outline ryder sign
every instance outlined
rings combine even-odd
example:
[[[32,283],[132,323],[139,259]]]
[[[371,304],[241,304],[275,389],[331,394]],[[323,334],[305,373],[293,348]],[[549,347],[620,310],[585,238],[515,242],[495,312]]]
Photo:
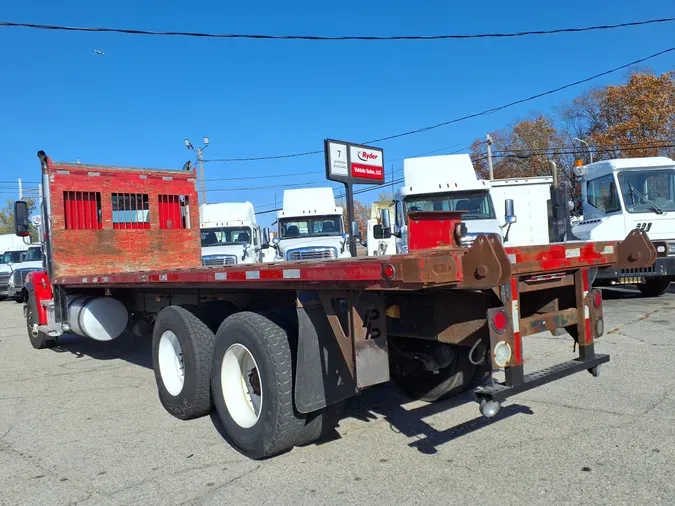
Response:
[[[326,179],[352,184],[379,184],[384,182],[383,149],[327,139],[323,142],[326,160]]]

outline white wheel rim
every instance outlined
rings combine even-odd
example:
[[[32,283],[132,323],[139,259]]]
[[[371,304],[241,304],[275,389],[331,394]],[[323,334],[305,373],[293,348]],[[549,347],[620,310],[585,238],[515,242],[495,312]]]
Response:
[[[233,344],[227,350],[224,356],[221,367],[221,386],[223,397],[227,410],[234,421],[243,428],[249,428],[255,425],[260,416],[263,401],[262,380],[256,361],[248,349],[240,344]]]
[[[165,388],[172,396],[176,396],[180,394],[184,385],[185,371],[180,342],[175,334],[171,331],[167,330],[162,335],[159,343],[158,360],[161,378]]]

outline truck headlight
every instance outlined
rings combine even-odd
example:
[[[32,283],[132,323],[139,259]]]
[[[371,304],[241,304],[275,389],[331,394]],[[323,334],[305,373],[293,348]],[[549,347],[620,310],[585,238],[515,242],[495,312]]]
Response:
[[[668,249],[668,255],[675,255],[675,241],[669,241],[668,243],[667,241]]]

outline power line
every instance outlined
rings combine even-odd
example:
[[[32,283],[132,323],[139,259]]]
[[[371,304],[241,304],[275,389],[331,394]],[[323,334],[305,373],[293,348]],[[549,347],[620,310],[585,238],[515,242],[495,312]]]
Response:
[[[487,115],[546,96],[577,86],[647,61],[671,52],[675,51],[675,46],[653,54],[577,81],[572,82],[534,95],[476,113],[470,114],[432,125],[372,140],[364,141],[363,144],[370,144],[394,139],[417,134],[425,132],[478,117]],[[279,155],[222,159],[212,160],[214,161],[229,162],[238,162],[268,160],[301,157],[318,154],[322,154],[324,150],[316,150],[312,151]]]
[[[386,41],[409,40],[421,41],[436,40],[454,40],[497,38],[509,38],[527,36],[534,36],[567,33],[577,33],[600,30],[606,30],[665,23],[675,21],[675,18],[660,18],[641,21],[580,27],[573,27],[545,30],[531,30],[515,32],[504,32],[465,34],[415,35],[373,36],[358,36],[282,35],[233,33],[220,33],[177,31],[161,31],[121,28],[71,26],[0,21],[0,27],[75,32],[114,33],[130,35],[163,36],[233,39],[284,40],[329,41]]]

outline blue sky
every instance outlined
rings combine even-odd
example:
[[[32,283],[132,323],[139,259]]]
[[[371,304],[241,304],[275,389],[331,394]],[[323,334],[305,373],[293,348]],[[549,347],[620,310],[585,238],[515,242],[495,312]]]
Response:
[[[36,152],[42,148],[56,160],[122,165],[179,168],[194,155],[182,143],[186,136],[196,145],[205,134],[212,140],[204,158],[227,158],[271,155],[321,149],[325,137],[359,142],[429,125],[507,103],[605,70],[673,46],[673,24],[567,35],[459,41],[403,42],[319,42],[194,39],[101,34],[85,34],[0,28],[0,55],[2,111],[0,198],[16,198],[16,186],[5,182],[22,177],[27,188],[35,187],[40,173]],[[5,21],[191,31],[358,35],[470,33],[584,26],[674,16],[673,0],[607,2],[569,1],[460,2],[381,0],[330,3],[305,0],[292,2],[149,1],[118,0],[74,1],[23,0],[4,4],[0,18]],[[280,202],[284,184],[325,183],[322,155],[283,160],[240,163],[207,163],[205,167],[209,202],[250,200],[259,210],[270,209],[276,197]],[[533,112],[550,112],[552,107],[586,90],[583,86],[487,116],[424,133],[382,143],[387,173],[402,167],[401,158],[449,147],[451,151]],[[662,72],[675,68],[675,53],[650,61],[652,70]],[[593,82],[599,85],[620,81],[622,72]],[[264,225],[272,222],[272,213],[259,218]],[[311,175],[283,177],[296,172],[315,172]],[[363,202],[376,197],[374,192],[363,195]],[[104,50],[105,56],[94,56],[94,49]]]

